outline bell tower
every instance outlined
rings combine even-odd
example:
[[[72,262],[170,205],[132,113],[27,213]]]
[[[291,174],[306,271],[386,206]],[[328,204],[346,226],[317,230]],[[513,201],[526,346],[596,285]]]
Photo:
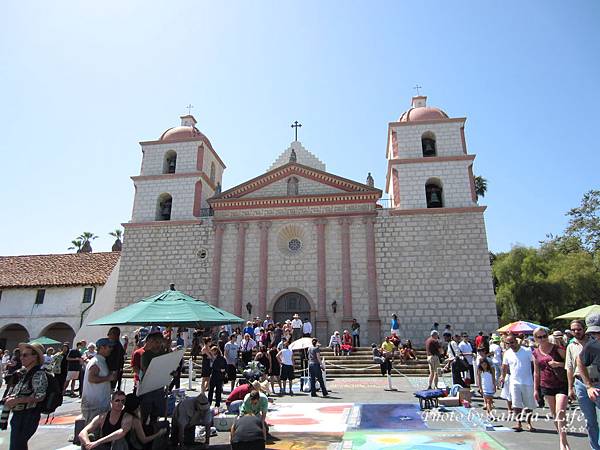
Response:
[[[193,115],[188,114],[180,117],[182,125],[167,129],[158,140],[140,142],[142,149],[142,163],[140,175],[132,177],[135,188],[135,197],[131,223],[137,223],[171,221],[193,221],[211,215],[211,210],[206,200],[220,192],[225,165],[217,154],[208,138],[196,127],[197,122]]]
[[[390,194],[392,208],[403,210],[418,210],[430,208],[464,208],[477,206],[472,167],[475,156],[467,153],[464,131],[465,118],[451,118],[441,109],[427,106],[427,96],[414,96],[410,108],[395,122],[391,122],[388,127],[388,140],[387,151],[388,167],[386,185],[386,192]]]

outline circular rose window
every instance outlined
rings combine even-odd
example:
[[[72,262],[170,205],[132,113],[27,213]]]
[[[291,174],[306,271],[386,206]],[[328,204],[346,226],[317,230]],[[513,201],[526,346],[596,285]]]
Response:
[[[300,240],[295,238],[293,239],[291,239],[288,243],[288,248],[293,254],[301,250],[302,244]]]

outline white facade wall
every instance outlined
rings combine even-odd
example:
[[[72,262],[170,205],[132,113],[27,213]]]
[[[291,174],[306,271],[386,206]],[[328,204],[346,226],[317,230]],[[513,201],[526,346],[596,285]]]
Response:
[[[299,141],[293,141],[290,145],[276,160],[269,168],[268,171],[284,165],[290,162],[290,157],[292,149],[295,151],[297,160],[296,161],[297,163],[317,169],[317,170],[326,171],[326,165],[317,157],[312,153],[303,147]]]
[[[407,122],[411,125],[402,125],[392,126],[391,130],[396,132],[398,151],[396,158],[402,159],[411,158],[423,158],[421,137],[428,131],[434,133],[436,141],[437,157],[454,156],[464,155],[461,133],[461,129],[464,125],[464,122],[452,122],[426,123],[420,124],[417,122]],[[389,152],[389,157],[393,157],[393,153]],[[393,144],[390,138],[390,146]]]
[[[243,198],[276,197],[287,196],[287,192],[288,180],[293,177],[298,178],[298,195],[333,194],[347,192],[332,186],[325,185],[316,181],[306,178],[294,174],[290,176],[272,183],[262,188],[243,196]]]
[[[195,190],[195,183],[202,179],[197,177],[173,178],[169,177],[165,177],[157,180],[151,180],[135,181],[136,191],[132,216],[132,223],[155,221],[157,212],[159,196],[164,193],[170,194],[172,198],[171,220],[191,220],[196,218],[193,215],[193,210]],[[203,181],[203,195],[204,203],[201,207],[207,207],[204,195],[204,189],[210,189]]]
[[[472,161],[456,161],[432,162],[425,159],[422,163],[406,164],[396,164],[392,167],[397,169],[400,189],[400,201],[397,207],[404,209],[426,208],[425,183],[432,178],[437,178],[441,183],[443,191],[443,207],[467,207],[476,206],[472,199],[470,179],[468,169]]]

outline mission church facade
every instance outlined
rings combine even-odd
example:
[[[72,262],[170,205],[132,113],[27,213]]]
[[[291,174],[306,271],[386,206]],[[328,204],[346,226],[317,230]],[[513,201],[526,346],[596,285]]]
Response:
[[[225,165],[207,137],[198,130],[193,115],[181,116],[181,126],[167,129],[158,140],[141,142],[143,156],[140,176],[134,176],[135,197],[131,222],[125,223],[125,236],[117,288],[116,307],[121,307],[175,284],[178,289],[245,318],[269,314],[278,322],[297,313],[312,320],[318,337],[325,342],[331,332],[347,328],[354,317],[360,322],[363,343],[377,342],[389,332],[391,315],[396,313],[401,321],[401,337],[423,342],[433,322],[451,323],[456,331],[494,330],[498,326],[484,220],[485,207],[477,204],[472,167],[475,156],[467,152],[464,130],[466,118],[451,118],[439,108],[428,107],[424,96],[413,97],[411,108],[388,126],[386,193],[390,193],[390,203],[382,208],[381,193],[369,175],[365,184],[327,172],[325,164],[295,140],[276,160],[265,173],[224,191],[221,187]]]

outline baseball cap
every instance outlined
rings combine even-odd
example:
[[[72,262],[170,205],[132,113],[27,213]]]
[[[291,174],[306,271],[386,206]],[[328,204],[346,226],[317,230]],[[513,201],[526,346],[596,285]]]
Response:
[[[96,341],[96,347],[105,346],[109,346],[111,347],[115,345],[115,342],[108,338],[101,338]]]
[[[439,334],[437,330],[433,330],[430,332],[430,336],[439,335]]]

